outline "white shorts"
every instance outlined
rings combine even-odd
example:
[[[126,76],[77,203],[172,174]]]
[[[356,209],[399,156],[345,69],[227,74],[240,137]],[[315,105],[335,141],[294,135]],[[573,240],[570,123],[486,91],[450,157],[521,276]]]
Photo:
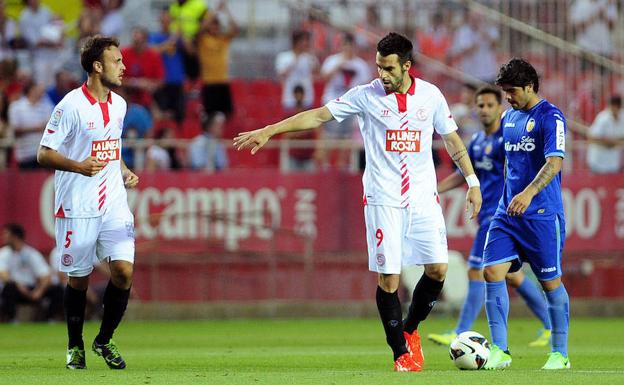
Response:
[[[134,263],[134,218],[127,205],[118,207],[110,207],[101,217],[87,218],[57,218],[55,223],[56,243],[60,256],[59,271],[66,272],[71,277],[83,277],[92,273],[95,256],[101,262],[119,260]]]
[[[434,206],[425,208],[401,208],[385,206],[366,205],[364,210],[365,218],[370,271],[386,274],[400,274],[402,266],[421,265],[440,263],[448,263],[448,250],[445,225],[441,207],[436,203]]]

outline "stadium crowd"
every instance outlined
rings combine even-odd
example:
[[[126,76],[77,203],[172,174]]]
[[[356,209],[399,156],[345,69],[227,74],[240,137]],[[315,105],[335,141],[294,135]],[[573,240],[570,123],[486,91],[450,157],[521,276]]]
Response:
[[[377,3],[364,5],[363,17],[348,30],[336,26],[331,20],[349,13],[349,1],[336,2],[334,6],[306,6],[301,15],[293,13],[291,23],[291,48],[274,54],[274,79],[248,80],[232,76],[230,48],[235,39],[246,39],[238,24],[239,20],[226,1],[174,0],[159,10],[157,26],[151,29],[123,18],[124,0],[82,0],[76,20],[68,21],[39,0],[26,0],[21,8],[9,10],[0,2],[0,139],[12,146],[0,150],[8,153],[6,165],[24,170],[38,168],[35,157],[41,133],[55,105],[68,92],[84,81],[77,59],[79,47],[86,37],[98,34],[130,37],[122,41],[122,51],[126,68],[124,88],[116,90],[128,100],[128,111],[124,124],[124,158],[129,166],[148,170],[188,168],[210,172],[246,165],[239,157],[230,160],[231,150],[221,139],[231,138],[238,132],[260,127],[272,120],[276,112],[286,117],[302,109],[323,104],[355,85],[366,83],[376,75],[372,55],[377,37],[389,28]],[[419,53],[459,70],[465,75],[465,82],[449,81],[445,70],[415,66],[415,73],[440,84],[453,104],[452,112],[460,124],[463,139],[467,141],[479,125],[472,104],[474,91],[480,82],[491,82],[505,56],[500,43],[503,32],[500,27],[473,10],[464,9],[449,1],[444,7],[425,7],[424,15],[415,15],[415,27],[411,33]],[[607,172],[596,166],[605,156],[615,165],[608,172],[621,171],[621,155],[624,137],[624,118],[617,102],[620,82],[613,82],[607,87],[596,88],[596,84],[615,79],[607,73],[597,80],[593,61],[584,61],[570,105],[568,115],[591,128],[575,130],[575,137],[588,139],[587,165],[592,171]],[[622,64],[622,57],[618,55],[616,31],[622,12],[620,3],[609,0],[575,0],[566,9],[565,18],[574,30],[575,43],[586,50]],[[290,150],[290,169],[309,170],[343,167],[349,161],[347,152],[327,151],[321,145]],[[361,144],[360,135],[353,120],[338,124],[328,124],[316,133],[290,139],[354,140]],[[543,68],[553,94],[566,87],[556,74],[557,68]],[[143,138],[158,139],[147,146],[135,145]],[[254,101],[259,95],[265,103],[261,108]],[[273,160],[262,166],[276,166]],[[556,17],[546,12],[545,19]],[[514,5],[509,10],[513,17]]]

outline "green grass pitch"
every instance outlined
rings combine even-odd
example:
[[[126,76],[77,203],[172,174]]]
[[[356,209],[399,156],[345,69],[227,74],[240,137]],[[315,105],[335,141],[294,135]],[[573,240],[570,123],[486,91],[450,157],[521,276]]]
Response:
[[[538,325],[535,319],[510,319],[510,348],[514,359],[511,368],[501,372],[459,371],[452,365],[446,349],[424,340],[423,344],[426,360],[425,371],[418,373],[393,373],[390,349],[385,344],[382,327],[377,319],[236,320],[217,321],[124,322],[114,337],[129,366],[123,371],[109,370],[101,358],[87,351],[87,370],[71,371],[64,369],[65,324],[38,324],[0,325],[0,384],[22,385],[43,384],[281,384],[289,385],[402,384],[547,384],[552,385],[575,384],[624,384],[624,339],[622,335],[623,319],[607,319],[572,319],[570,341],[571,371],[547,372],[538,370],[546,359],[547,348],[530,348],[526,345],[535,335]],[[450,329],[454,323],[452,319],[431,318],[421,325],[421,335]],[[85,327],[85,342],[90,346],[99,325],[89,322]],[[485,320],[479,320],[474,329],[488,335]]]

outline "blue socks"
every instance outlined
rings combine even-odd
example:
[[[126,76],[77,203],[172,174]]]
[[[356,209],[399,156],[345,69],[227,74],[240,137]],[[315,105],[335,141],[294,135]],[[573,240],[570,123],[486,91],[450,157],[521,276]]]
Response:
[[[560,352],[564,357],[568,357],[567,347],[567,343],[569,323],[569,297],[563,283],[553,291],[545,291],[548,304],[548,311],[552,327],[552,352]]]
[[[509,310],[509,297],[505,280],[494,282],[486,282],[486,294],[485,305],[492,342],[504,351],[508,351],[507,340],[507,322]]]
[[[518,294],[520,294],[533,313],[539,318],[543,325],[543,328],[547,330],[551,330],[551,324],[547,306],[542,290],[529,279],[525,278],[521,284],[516,290]]]
[[[485,281],[470,280],[468,290],[467,296],[463,304],[459,319],[455,331],[458,334],[469,330],[481,311],[485,298]],[[543,306],[545,314],[547,313],[545,303]]]

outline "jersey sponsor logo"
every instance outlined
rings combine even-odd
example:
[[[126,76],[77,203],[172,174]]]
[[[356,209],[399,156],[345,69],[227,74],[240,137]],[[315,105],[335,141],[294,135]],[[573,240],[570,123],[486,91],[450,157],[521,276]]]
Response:
[[[541,273],[545,273],[557,271],[557,268],[555,267],[544,267],[546,268],[541,268],[540,271]]]
[[[509,141],[505,142],[505,151],[510,152],[517,152],[521,151],[528,152],[534,151],[536,147],[535,143],[535,139],[528,136],[522,136],[520,143],[510,143]]]
[[[515,127],[515,122],[506,122],[504,126],[505,128],[510,127]]]
[[[110,139],[108,140],[101,140],[92,142],[92,148],[91,155],[99,161],[107,162],[109,161],[120,160],[120,139]]]
[[[485,155],[481,161],[475,161],[475,168],[482,169],[482,170],[491,171],[493,168],[493,160],[486,156]]]
[[[421,131],[399,130],[386,130],[386,151],[393,152],[420,152]]]
[[[59,108],[56,108],[53,112],[50,119],[49,124],[50,125],[54,126],[58,126],[63,113],[63,110]]]
[[[532,119],[529,119],[525,127],[527,132],[530,132],[534,129],[535,125],[535,119],[531,118]]]
[[[73,257],[69,254],[66,254],[62,255],[61,261],[64,266],[69,266],[73,264]]]
[[[427,109],[423,108],[421,108],[416,111],[416,118],[421,121],[423,121],[427,120],[428,116],[428,112]],[[449,118],[452,118],[452,116],[449,116]]]
[[[565,125],[563,121],[561,120],[556,120],[556,149],[558,150],[565,151]]]

